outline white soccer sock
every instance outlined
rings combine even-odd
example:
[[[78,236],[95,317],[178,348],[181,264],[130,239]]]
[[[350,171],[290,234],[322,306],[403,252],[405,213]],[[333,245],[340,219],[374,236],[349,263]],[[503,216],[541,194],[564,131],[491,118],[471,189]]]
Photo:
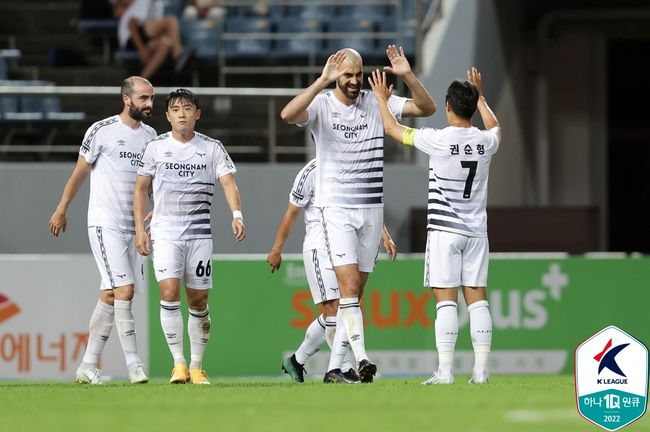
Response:
[[[319,315],[308,327],[303,341],[295,353],[295,357],[297,362],[302,365],[306,364],[307,359],[317,352],[326,340],[325,333],[326,325],[325,320],[323,315]]]
[[[140,362],[137,352],[137,344],[134,317],[132,310],[132,301],[115,299],[114,302],[114,318],[117,329],[118,335],[120,341],[127,365],[129,365],[134,362]]]
[[[189,309],[188,326],[188,331],[190,342],[190,350],[191,356],[190,369],[202,367],[202,360],[204,356],[205,349],[209,340],[211,325],[211,320],[208,307],[207,309],[200,311]]]
[[[356,360],[360,362],[361,361],[368,358],[365,348],[364,330],[363,323],[363,318],[359,303],[359,299],[355,297],[353,298],[340,298],[339,305],[339,310],[342,315],[342,320],[345,327],[349,342],[354,354]]]
[[[436,304],[435,336],[439,362],[439,372],[446,375],[453,373],[453,361],[454,353],[458,332],[458,325],[457,303],[453,301],[441,301]]]
[[[336,332],[336,323],[337,319],[336,315],[330,316],[325,317],[325,323],[326,327],[325,332],[325,338],[328,345],[331,351],[333,345]]]
[[[82,361],[83,368],[96,368],[101,354],[112,330],[114,318],[114,307],[98,300],[90,319],[89,328],[89,335],[86,349]]]
[[[337,322],[334,339],[332,344],[330,358],[327,370],[328,372],[335,369],[342,369],[343,359],[349,351],[349,347],[350,345],[348,340],[347,333],[342,321],[342,314],[340,310],[337,313]]]
[[[181,301],[166,302],[168,301],[160,300],[160,319],[162,328],[169,348],[174,360],[174,364],[182,363],[186,365],[183,349],[183,320],[180,308]]]
[[[487,375],[488,371],[488,358],[491,347],[492,335],[492,321],[488,306],[487,300],[480,300],[468,306],[468,310],[470,318],[470,333],[475,355],[475,360],[473,373],[477,375]]]

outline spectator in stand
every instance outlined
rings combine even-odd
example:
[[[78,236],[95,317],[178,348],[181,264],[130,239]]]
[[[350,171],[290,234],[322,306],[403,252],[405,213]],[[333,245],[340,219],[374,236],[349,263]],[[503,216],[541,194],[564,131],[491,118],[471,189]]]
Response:
[[[223,0],[187,0],[186,5],[183,11],[183,19],[208,19],[217,23],[221,23],[226,14],[226,9],[223,4]]]
[[[119,10],[122,5],[126,6],[120,17],[118,28],[118,38],[120,45],[123,49],[136,50],[143,66],[140,76],[148,79],[152,77],[170,55],[175,62],[175,72],[181,71],[189,58],[190,50],[184,50],[181,43],[179,26],[177,16],[163,16],[163,6],[160,0],[117,0],[120,4],[115,7]]]

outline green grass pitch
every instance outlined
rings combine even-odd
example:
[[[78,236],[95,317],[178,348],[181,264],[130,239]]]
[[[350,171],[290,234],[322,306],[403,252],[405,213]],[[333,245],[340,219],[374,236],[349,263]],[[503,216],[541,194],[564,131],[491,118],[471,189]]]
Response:
[[[101,386],[88,386],[57,382],[0,382],[0,430],[9,432],[28,431],[94,432],[163,431],[298,431],[302,432],[377,431],[421,432],[501,431],[596,431],[601,429],[579,417],[576,409],[573,376],[494,376],[490,384],[482,386],[466,385],[467,376],[456,376],[456,384],[449,386],[422,386],[419,379],[384,378],[367,385],[325,385],[315,380],[299,385],[276,379],[213,379],[213,386],[172,385],[162,381],[154,381],[145,385],[131,385],[124,382],[111,382]],[[622,430],[629,431],[650,431],[650,420],[645,416]]]

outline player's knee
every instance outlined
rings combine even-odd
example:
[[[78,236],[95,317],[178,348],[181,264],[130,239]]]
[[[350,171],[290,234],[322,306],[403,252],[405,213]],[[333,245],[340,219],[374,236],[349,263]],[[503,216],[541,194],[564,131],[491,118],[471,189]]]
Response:
[[[101,301],[106,304],[113,306],[114,302],[114,295],[113,290],[109,289],[107,290],[101,290],[99,296]]]

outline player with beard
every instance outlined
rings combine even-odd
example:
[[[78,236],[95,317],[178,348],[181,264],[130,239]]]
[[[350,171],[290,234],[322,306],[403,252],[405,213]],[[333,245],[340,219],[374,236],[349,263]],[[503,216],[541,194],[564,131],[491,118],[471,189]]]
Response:
[[[98,368],[98,361],[115,323],[127,366],[130,383],[147,383],[148,378],[137,352],[136,337],[132,303],[136,286],[141,289],[144,281],[143,262],[135,247],[135,229],[131,203],[139,161],[146,143],[157,135],[155,130],[141,121],[151,118],[154,94],[154,90],[150,82],[142,77],[133,76],[124,80],[121,87],[123,106],[121,113],[96,122],[87,130],[82,143],[76,165],[66,184],[60,201],[49,221],[50,232],[56,237],[67,229],[66,211],[90,172],[90,183],[88,213],[88,232],[91,248],[101,276],[99,299],[91,316],[89,336],[83,360],[76,373],[76,383],[102,384],[102,373]]]
[[[345,340],[342,331],[346,332],[357,361],[361,382],[371,382],[377,370],[376,365],[371,362],[365,350],[363,322],[359,301],[370,272],[374,270],[383,228],[383,162],[384,132],[377,101],[369,92],[361,90],[363,82],[363,64],[360,53],[347,47],[329,57],[320,77],[310,86],[290,101],[280,114],[285,122],[303,127],[308,126],[316,146],[315,207],[321,208],[326,246],[339,286],[340,296],[333,350]],[[391,112],[399,118],[410,116],[429,116],[435,112],[436,106],[430,95],[414,74],[401,48],[391,45],[386,51],[391,64],[386,70],[402,77],[412,94],[412,99],[394,96],[388,101]],[[332,356],[324,382],[347,382],[341,375],[341,365],[332,360],[337,356]],[[333,82],[337,83],[334,89],[321,93]]]

